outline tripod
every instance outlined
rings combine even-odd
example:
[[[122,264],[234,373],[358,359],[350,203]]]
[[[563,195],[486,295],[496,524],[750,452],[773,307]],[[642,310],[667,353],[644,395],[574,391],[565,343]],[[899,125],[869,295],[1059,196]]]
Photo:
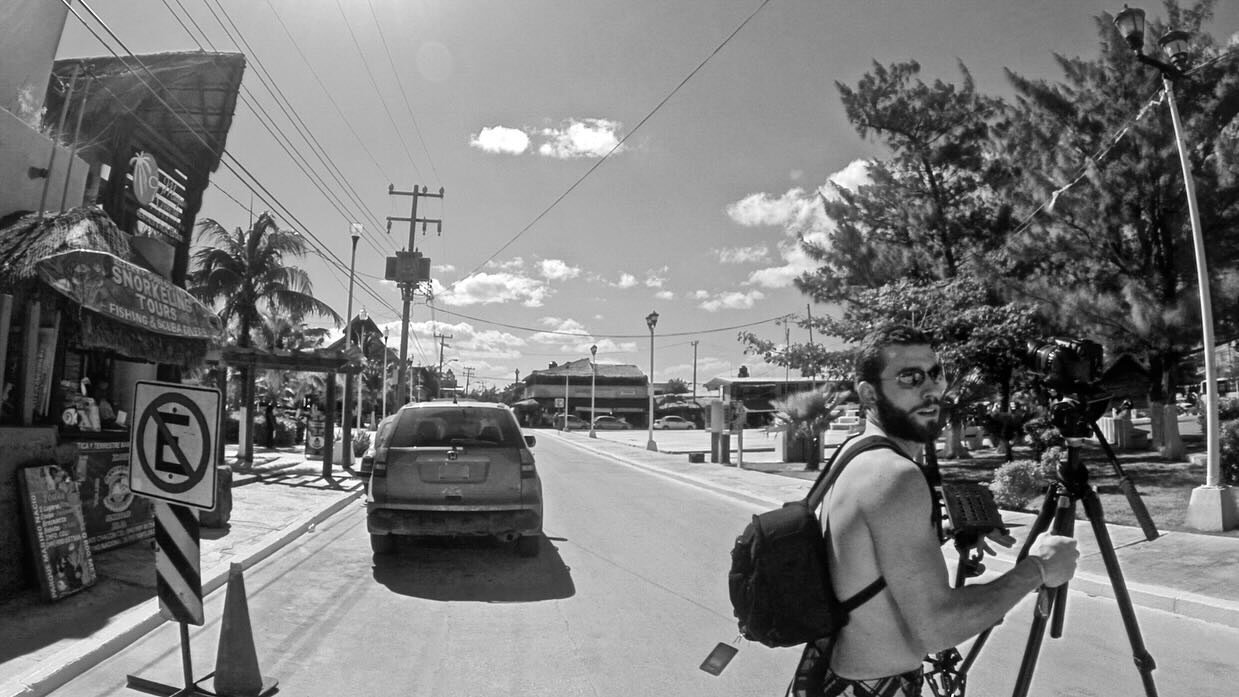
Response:
[[[1088,471],[1081,461],[1080,448],[1084,435],[1081,428],[1069,429],[1060,425],[1068,444],[1067,458],[1058,468],[1056,481],[1049,486],[1041,509],[1018,556],[1019,561],[1027,556],[1033,541],[1053,523],[1053,535],[1074,536],[1076,502],[1082,502],[1102,556],[1146,695],[1156,697],[1157,691],[1151,673],[1157,666],[1145,647],[1131,601],[1105,521],[1100,501],[1095,491],[1088,481]],[[1061,637],[1067,597],[1067,583],[1052,589],[1043,587],[1039,591],[1030,633],[1017,678],[1013,697],[1025,697],[1028,692],[1046,627],[1052,616],[1051,638]],[[1143,527],[1147,538],[1151,540],[1158,535],[1134,488],[1126,478],[1097,424],[1093,421],[1089,425],[1120,477],[1124,491]]]

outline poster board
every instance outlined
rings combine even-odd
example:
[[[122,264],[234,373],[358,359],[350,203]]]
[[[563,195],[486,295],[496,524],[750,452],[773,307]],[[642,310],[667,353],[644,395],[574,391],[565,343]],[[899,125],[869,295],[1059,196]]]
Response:
[[[313,405],[307,418],[304,455],[307,460],[322,460],[324,456],[325,440],[325,414]]]
[[[93,585],[96,580],[96,574],[88,542],[83,518],[78,484],[62,466],[52,464],[23,468],[18,473],[28,547],[32,551],[37,579],[43,596],[46,600],[57,600]]]
[[[152,502],[145,497],[135,496],[129,487],[130,450],[127,435],[122,432],[126,440],[86,440],[77,442],[76,478],[80,485],[80,492],[85,528],[91,550],[95,553],[154,537],[154,518]]]

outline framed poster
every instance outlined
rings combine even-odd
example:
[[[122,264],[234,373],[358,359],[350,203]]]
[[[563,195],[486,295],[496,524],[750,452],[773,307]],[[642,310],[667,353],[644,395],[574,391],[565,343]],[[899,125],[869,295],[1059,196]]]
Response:
[[[154,536],[154,522],[152,502],[145,497],[135,496],[129,487],[130,451],[126,433],[126,440],[83,440],[76,443],[78,449],[76,480],[80,482],[80,495],[85,528],[92,553],[97,553]]]
[[[53,464],[23,468],[18,474],[23,504],[28,545],[33,554],[37,579],[44,598],[48,600],[57,600],[94,584],[96,575],[84,524],[78,485],[69,472],[60,466]]]

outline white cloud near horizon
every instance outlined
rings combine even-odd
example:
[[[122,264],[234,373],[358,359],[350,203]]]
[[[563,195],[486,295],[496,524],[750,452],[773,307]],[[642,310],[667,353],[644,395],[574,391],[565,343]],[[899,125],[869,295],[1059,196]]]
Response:
[[[568,265],[567,263],[559,259],[545,259],[538,262],[538,268],[543,277],[550,281],[559,281],[572,279],[578,277],[581,272],[581,268]]]
[[[485,152],[502,154],[519,155],[528,150],[530,145],[530,138],[523,130],[501,126],[488,126],[483,128],[478,132],[470,137],[469,145]]]
[[[614,285],[615,287],[622,288],[631,288],[636,286],[639,283],[634,275],[624,272],[626,273],[621,273],[619,280]]]
[[[544,281],[511,273],[501,272],[499,273],[479,273],[460,280],[451,289],[443,288],[437,292],[436,298],[448,306],[460,306],[516,303],[526,307],[541,307],[545,301],[553,292]]]
[[[766,297],[760,290],[752,289],[745,291],[727,291],[715,294],[707,294],[698,307],[709,312],[732,309],[751,309],[760,300]],[[697,297],[701,299],[700,290]]]

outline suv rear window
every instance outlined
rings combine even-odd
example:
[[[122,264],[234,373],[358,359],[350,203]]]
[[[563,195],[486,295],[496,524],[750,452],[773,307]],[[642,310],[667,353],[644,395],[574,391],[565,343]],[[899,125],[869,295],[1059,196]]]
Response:
[[[518,448],[525,446],[521,430],[510,412],[499,409],[462,407],[457,405],[445,405],[441,407],[429,407],[404,410],[399,416],[391,432],[388,447],[444,447],[453,446]]]

